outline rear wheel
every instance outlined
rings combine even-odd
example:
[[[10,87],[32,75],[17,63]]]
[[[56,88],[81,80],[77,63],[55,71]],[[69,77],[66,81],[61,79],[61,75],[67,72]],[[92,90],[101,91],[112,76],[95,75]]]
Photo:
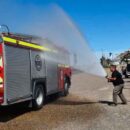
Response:
[[[64,89],[62,93],[64,93],[61,95],[66,96],[69,94],[69,89],[70,87],[68,82],[65,82],[64,85]]]
[[[41,85],[37,85],[35,88],[34,93],[33,106],[33,108],[37,110],[38,109],[42,108],[43,105],[45,100],[45,94],[43,88],[43,86]]]

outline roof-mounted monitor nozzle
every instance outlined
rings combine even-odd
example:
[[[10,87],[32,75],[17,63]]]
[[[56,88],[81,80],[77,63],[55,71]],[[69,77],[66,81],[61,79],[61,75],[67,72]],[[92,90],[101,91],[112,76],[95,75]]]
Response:
[[[0,29],[5,28],[7,29],[8,36],[10,33],[10,31],[8,26],[3,24],[1,26],[0,24]]]

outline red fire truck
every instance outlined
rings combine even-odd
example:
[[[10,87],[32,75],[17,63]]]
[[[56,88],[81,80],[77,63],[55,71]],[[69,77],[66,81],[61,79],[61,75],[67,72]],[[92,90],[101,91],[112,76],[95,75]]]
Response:
[[[37,40],[40,41],[39,43],[34,42],[38,38],[34,36],[20,34],[6,33],[1,33],[0,36],[0,104],[1,106],[13,104],[25,101],[31,101],[34,108],[37,109],[41,108],[43,106],[45,99],[46,96],[56,93],[61,93],[65,96],[68,94],[70,85],[71,85],[71,71],[69,57],[69,53],[64,49],[51,44],[40,45],[41,40]]]

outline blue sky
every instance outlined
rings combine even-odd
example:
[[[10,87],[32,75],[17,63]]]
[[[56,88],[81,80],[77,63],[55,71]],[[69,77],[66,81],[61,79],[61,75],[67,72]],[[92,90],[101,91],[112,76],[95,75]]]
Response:
[[[29,11],[28,5],[29,6],[35,6],[38,8],[44,8],[44,5],[47,5],[51,3],[55,3],[62,7],[67,14],[71,17],[76,24],[89,42],[89,43],[93,50],[100,54],[101,50],[108,52],[112,52],[117,53],[121,51],[126,50],[130,48],[129,43],[130,45],[130,1],[128,0],[5,0],[1,0],[1,2],[5,3],[1,6],[3,7],[0,6],[0,11],[4,12],[4,16],[3,14],[0,19],[0,23],[12,24],[14,23],[9,23],[9,21],[7,17],[11,17],[12,18],[9,14],[10,11],[11,13],[11,7],[13,11],[17,5],[25,6],[28,9],[25,11]],[[21,15],[26,15],[24,11],[20,11]],[[4,9],[4,4],[6,5],[8,3],[10,4]],[[10,6],[10,10],[6,10],[8,6]],[[14,25],[17,26],[17,23]],[[23,22],[23,20],[20,21]]]

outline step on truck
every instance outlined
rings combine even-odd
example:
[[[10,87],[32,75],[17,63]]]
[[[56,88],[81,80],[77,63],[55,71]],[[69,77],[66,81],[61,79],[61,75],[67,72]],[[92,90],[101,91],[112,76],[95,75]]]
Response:
[[[45,46],[35,42],[37,38],[34,36],[20,34],[6,33],[1,33],[0,36],[0,106],[5,106],[26,101],[31,101],[32,105],[35,109],[39,109],[43,106],[45,99],[46,96],[57,93],[62,93],[62,95],[66,96],[69,92],[69,88],[71,84],[71,69],[69,65],[69,54],[64,48],[49,44]]]

